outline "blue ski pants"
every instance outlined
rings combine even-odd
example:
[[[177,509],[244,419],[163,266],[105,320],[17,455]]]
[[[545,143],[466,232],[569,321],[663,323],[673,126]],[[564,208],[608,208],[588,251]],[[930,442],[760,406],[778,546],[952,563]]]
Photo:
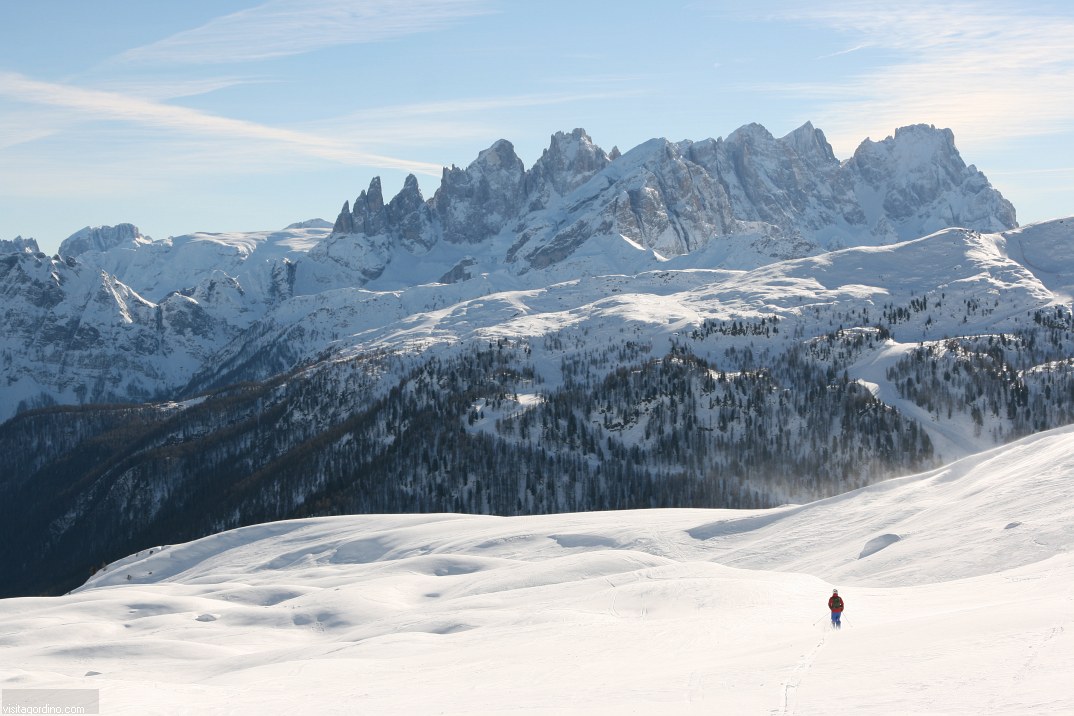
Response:
[[[831,618],[832,624],[834,628],[841,628],[841,623],[840,619],[841,617],[841,612],[831,612]]]

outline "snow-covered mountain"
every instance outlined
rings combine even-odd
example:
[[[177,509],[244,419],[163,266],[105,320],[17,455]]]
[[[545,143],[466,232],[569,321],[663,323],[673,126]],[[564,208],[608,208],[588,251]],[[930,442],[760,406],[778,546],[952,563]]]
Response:
[[[31,238],[25,238],[20,235],[11,240],[0,239],[0,254],[29,252],[30,253],[39,253],[40,249],[35,239]]]
[[[87,252],[104,252],[114,249],[134,249],[139,246],[151,243],[151,238],[143,236],[138,228],[132,224],[127,223],[114,226],[86,227],[71,235],[60,244],[58,254],[62,256],[72,256],[76,257]]]
[[[80,230],[62,243],[59,255],[50,258],[36,251],[36,243],[15,243],[0,258],[0,290],[3,296],[3,336],[0,341],[5,380],[0,385],[0,420],[10,418],[17,410],[45,405],[140,401],[172,395],[271,308],[293,293],[294,263],[328,233],[322,221],[278,231],[235,234],[198,234],[150,242],[131,224]]]
[[[173,292],[155,304],[145,299],[113,275],[69,257],[61,259],[25,252],[0,255],[0,285],[3,295],[4,334],[0,341],[5,369],[3,418],[9,417],[18,409],[61,403],[127,402],[162,397],[162,390],[181,377],[199,369],[230,336],[232,327],[208,314],[197,294],[187,296]]]
[[[653,510],[503,518],[454,514],[327,517],[256,525],[183,544],[152,546],[111,563],[69,596],[0,600],[0,617],[6,628],[0,683],[4,688],[99,689],[100,703],[115,713],[223,713],[356,712],[372,714],[491,714],[523,710],[541,714],[850,713],[1069,714],[1074,708],[1068,677],[1074,667],[1070,588],[1074,575],[1074,432],[1066,427],[928,472],[814,503],[768,510]],[[830,630],[825,601],[835,586],[847,604],[841,631]]]
[[[965,166],[948,131],[922,125],[904,128],[882,142],[866,141],[850,160],[837,161],[822,132],[808,124],[778,140],[757,124],[745,126],[724,139],[674,143],[655,139],[623,154],[603,152],[582,130],[557,134],[534,166],[526,170],[508,141],[498,141],[466,168],[448,167],[433,198],[424,200],[413,176],[395,198],[385,203],[378,179],[341,213],[330,233],[320,220],[298,223],[281,231],[190,235],[152,242],[131,224],[81,229],[64,241],[56,258],[23,255],[8,261],[0,284],[5,296],[3,362],[6,380],[0,383],[0,421],[22,408],[58,403],[136,400],[177,395],[192,379],[199,386],[215,385],[221,364],[233,368],[271,351],[264,370],[243,377],[267,378],[265,370],[284,371],[359,332],[420,311],[507,289],[537,289],[579,277],[637,273],[670,267],[741,270],[848,246],[874,246],[912,239],[953,225],[987,232],[1014,228],[1014,210],[973,166]],[[4,250],[25,255],[26,244],[11,245]]]
[[[915,238],[952,226],[993,232],[1016,227],[1015,211],[975,167],[965,165],[954,145],[952,132],[922,125],[903,128],[882,142],[865,141],[850,160],[839,162],[821,131],[808,123],[783,138],[776,138],[758,124],[743,127],[724,139],[677,142],[656,138],[613,160],[581,130],[553,135],[550,147],[527,172],[510,143],[501,139],[465,168],[445,169],[439,190],[424,203],[415,180],[409,179],[401,192],[385,205],[377,179],[338,215],[332,239],[324,243],[325,255],[348,264],[369,284],[389,272],[392,262],[405,262],[408,278],[437,282],[502,270],[518,275],[559,265],[565,275],[622,271],[623,241],[652,259],[669,258],[707,249],[711,267],[739,269],[854,245],[877,245]],[[432,264],[439,270],[453,252],[457,260],[447,274],[422,273],[413,261],[439,251],[445,254]]]
[[[723,139],[675,143],[655,139],[625,153],[601,151],[582,130],[554,136],[547,152],[527,171],[508,142],[497,142],[466,169],[451,167],[429,201],[412,179],[387,203],[376,180],[332,225],[314,219],[277,231],[192,235],[149,242],[133,227],[81,231],[64,244],[74,255],[46,256],[23,244],[0,256],[3,298],[0,399],[0,504],[12,506],[0,521],[8,595],[67,589],[83,579],[87,568],[151,542],[176,541],[265,520],[343,512],[447,511],[522,514],[634,507],[754,507],[812,500],[938,464],[1074,420],[1071,220],[1014,228],[1014,210],[955,150],[949,131],[909,127],[839,163],[819,131],[808,125],[779,140],[752,124]]]
[[[192,537],[267,519],[338,512],[466,511],[511,514],[659,506],[757,506],[816,499],[991,447],[1026,434],[1074,421],[1074,315],[1062,288],[1072,283],[1069,223],[1054,222],[996,235],[956,229],[888,246],[853,248],[743,271],[668,268],[629,276],[588,276],[536,289],[494,291],[487,280],[388,292],[348,289],[289,299],[191,383],[209,392],[193,401],[31,412],[0,426],[0,447],[13,477],[0,484],[0,504],[21,505],[0,527],[0,543],[22,546],[10,553],[8,589],[54,589],[125,546]],[[1042,279],[1015,256],[1049,267]]]

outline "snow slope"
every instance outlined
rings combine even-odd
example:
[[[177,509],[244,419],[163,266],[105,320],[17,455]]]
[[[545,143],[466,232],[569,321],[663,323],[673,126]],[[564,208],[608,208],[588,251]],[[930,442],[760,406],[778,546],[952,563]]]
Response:
[[[61,687],[100,688],[103,713],[171,713],[556,714],[574,713],[961,714],[1074,713],[1074,693],[1067,684],[1074,660],[1074,429],[1064,427],[923,474],[902,478],[816,503],[764,511],[657,510],[510,518],[451,515],[347,516],[258,525],[133,555],[113,564],[69,596],[0,601],[0,685],[6,688]],[[847,601],[846,627],[830,632],[824,603],[834,584]]]

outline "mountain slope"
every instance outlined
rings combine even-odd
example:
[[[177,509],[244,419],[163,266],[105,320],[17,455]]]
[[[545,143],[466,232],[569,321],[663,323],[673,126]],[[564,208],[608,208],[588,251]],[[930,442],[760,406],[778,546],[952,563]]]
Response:
[[[9,543],[7,588],[20,592],[71,588],[94,565],[144,544],[182,539],[269,519],[341,512],[457,511],[508,514],[667,506],[762,506],[819,499],[1074,421],[1074,316],[1029,269],[1011,258],[1007,236],[951,229],[916,241],[843,250],[739,272],[681,268],[628,276],[585,277],[539,289],[488,292],[489,284],[474,281],[388,293],[353,288],[289,301],[274,312],[276,322],[201,379],[210,392],[196,400],[148,406],[136,423],[124,424],[127,407],[60,408],[25,414],[0,427],[0,453],[24,474],[0,484],[0,500],[21,506],[0,528],[0,543]],[[1047,257],[1063,241],[1032,242],[1050,230],[1030,227],[1019,232],[1019,248]],[[1048,280],[1065,281],[1067,259],[1056,255]]]
[[[4,336],[0,341],[5,377],[1,418],[6,419],[19,410],[58,403],[128,402],[162,397],[165,390],[191,374],[229,339],[229,326],[211,316],[195,298],[172,293],[157,304],[146,300],[112,275],[68,258],[61,260],[23,251],[0,256],[0,295],[3,299]]]
[[[68,597],[2,600],[0,614],[10,629],[0,684],[25,688],[99,688],[112,708],[124,711],[257,711],[356,709],[366,713],[497,713],[525,708],[543,713],[834,713],[1068,713],[1074,706],[1064,678],[1074,664],[1068,588],[1073,575],[1074,433],[1065,428],[924,474],[881,484],[820,503],[760,511],[668,510],[503,518],[455,515],[350,516],[257,525],[184,544],[153,548],[114,562]],[[825,601],[834,583],[847,603],[843,630],[828,631]]]

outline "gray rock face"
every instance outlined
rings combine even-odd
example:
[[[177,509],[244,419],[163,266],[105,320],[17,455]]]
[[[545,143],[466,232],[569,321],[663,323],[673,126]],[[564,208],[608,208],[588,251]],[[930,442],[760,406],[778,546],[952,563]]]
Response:
[[[205,312],[196,300],[175,294],[158,304],[151,303],[109,274],[70,258],[58,260],[28,253],[0,255],[0,319],[8,344],[21,346],[17,355],[8,355],[7,373],[17,384],[19,401],[0,404],[0,423],[19,409],[62,402],[75,403],[146,400],[185,384],[194,370],[232,336],[221,323]]]
[[[369,237],[385,236],[412,252],[419,253],[430,248],[436,237],[434,212],[424,199],[420,191],[416,177],[408,174],[403,189],[386,206],[383,201],[380,177],[373,178],[368,190],[362,192],[355,201],[353,210],[347,201],[334,225],[333,234],[357,234]]]
[[[368,189],[362,192],[355,200],[352,211],[346,202],[334,228],[335,233],[356,233],[374,236],[384,232],[387,225],[387,220],[381,187],[381,181],[379,177],[375,177],[371,182]]]
[[[639,247],[668,258],[706,249],[726,268],[749,268],[770,260],[799,257],[854,245],[876,245],[911,239],[953,226],[996,232],[1017,226],[1013,208],[975,167],[964,165],[950,131],[924,125],[903,128],[881,142],[864,141],[852,158],[840,163],[821,130],[808,123],[779,139],[758,124],[745,125],[724,139],[674,143],[661,139],[651,140],[625,154],[603,152],[582,129],[556,133],[540,158],[527,172],[508,141],[499,140],[465,169],[445,168],[440,187],[430,201],[423,201],[415,179],[409,177],[402,191],[385,208],[377,179],[337,220],[334,233],[365,236],[360,243],[376,255],[347,257],[363,277],[379,276],[398,248],[413,254],[426,254],[441,240],[447,245],[485,245],[494,237],[506,238],[507,251],[483,259],[506,264],[519,273],[551,267],[568,260],[586,243],[623,237]],[[440,271],[458,281],[461,275],[446,264]]]
[[[412,174],[407,176],[402,190],[389,203],[387,209],[387,221],[394,235],[405,249],[414,253],[420,253],[432,247],[436,237],[434,214],[421,194],[416,177]]]
[[[857,225],[861,219],[851,182],[839,172],[841,168],[822,132],[807,124],[778,140],[758,125],[749,125],[734,132],[724,141],[718,141],[707,151],[694,152],[701,164],[718,178],[729,191],[732,215],[740,221],[761,222],[780,229],[780,233],[789,237],[808,235],[821,227],[837,226],[845,230],[863,232],[865,227]]]
[[[27,252],[35,254],[40,253],[40,249],[35,239],[31,238],[23,238],[21,235],[12,240],[0,240],[0,254],[7,253],[22,253]]]
[[[693,162],[680,147],[665,140],[652,140],[623,156],[618,163],[625,172],[618,173],[604,204],[603,216],[611,222],[612,232],[623,236],[666,257],[681,255],[702,247],[711,236],[732,231],[736,225],[726,188],[716,177]]]
[[[1015,208],[995,190],[976,167],[966,165],[955,147],[953,133],[948,129],[939,129],[925,124],[896,129],[895,135],[879,142],[865,140],[846,164],[846,172],[853,176],[860,197],[875,197],[875,202],[861,201],[871,221],[885,220],[895,226],[900,238],[905,239],[953,226],[989,231],[1006,230],[1017,226]]]
[[[578,128],[569,134],[558,132],[552,136],[550,144],[526,175],[526,193],[538,200],[529,209],[544,207],[551,195],[566,196],[606,167],[612,161],[604,150],[595,145],[583,129]]]
[[[127,223],[114,226],[85,227],[67,238],[60,244],[59,255],[76,257],[80,255],[91,251],[104,252],[116,247],[128,245],[132,247],[142,243],[147,243],[149,239],[143,236],[137,226]]]
[[[443,240],[449,243],[462,244],[479,243],[496,234],[512,219],[519,215],[524,196],[525,169],[509,141],[499,140],[488,149],[482,151],[476,160],[464,170],[453,166],[444,170],[440,187],[430,202],[440,224]]]

